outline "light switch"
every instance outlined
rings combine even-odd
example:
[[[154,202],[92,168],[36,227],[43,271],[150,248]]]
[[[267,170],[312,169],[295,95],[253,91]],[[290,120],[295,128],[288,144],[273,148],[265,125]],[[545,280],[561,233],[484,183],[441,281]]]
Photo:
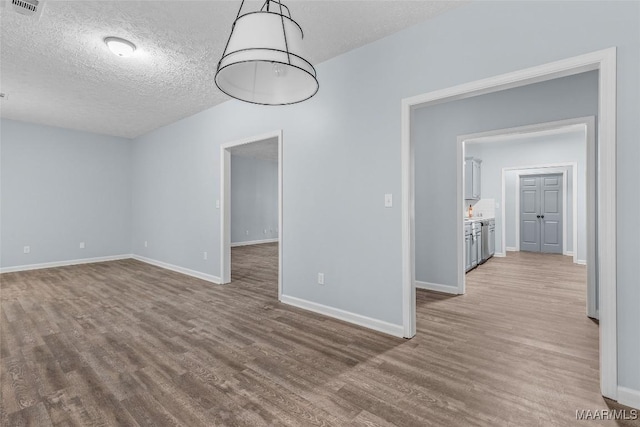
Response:
[[[393,205],[392,194],[388,193],[390,194],[385,194],[385,200],[384,198],[385,207],[388,208],[392,207]]]
[[[216,209],[220,209],[220,200],[216,200]]]

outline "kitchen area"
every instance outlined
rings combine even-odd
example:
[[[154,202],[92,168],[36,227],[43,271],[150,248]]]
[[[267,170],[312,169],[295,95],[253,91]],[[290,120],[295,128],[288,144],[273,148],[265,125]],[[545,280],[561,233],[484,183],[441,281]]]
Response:
[[[481,174],[482,160],[474,157],[466,157],[464,164],[465,177],[464,188],[465,199],[464,226],[465,252],[465,273],[485,263],[495,254],[495,218],[492,212],[493,199],[484,201],[481,198]]]

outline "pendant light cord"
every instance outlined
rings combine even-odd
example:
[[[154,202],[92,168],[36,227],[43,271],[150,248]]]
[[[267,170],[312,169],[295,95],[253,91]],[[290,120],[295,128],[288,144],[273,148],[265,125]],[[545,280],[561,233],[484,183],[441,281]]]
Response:
[[[280,13],[282,24],[283,34],[285,43],[285,47],[287,55],[288,64],[291,65],[291,61],[290,54],[288,47],[288,43],[286,31],[285,26],[284,17],[282,8],[283,8],[281,1],[278,1],[278,2],[280,6]]]

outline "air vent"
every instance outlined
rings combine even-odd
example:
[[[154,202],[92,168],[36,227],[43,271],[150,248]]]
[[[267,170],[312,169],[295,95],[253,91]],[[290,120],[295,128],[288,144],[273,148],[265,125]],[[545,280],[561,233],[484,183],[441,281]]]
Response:
[[[17,13],[34,18],[39,19],[42,13],[42,10],[44,6],[44,0],[11,0],[12,7]]]

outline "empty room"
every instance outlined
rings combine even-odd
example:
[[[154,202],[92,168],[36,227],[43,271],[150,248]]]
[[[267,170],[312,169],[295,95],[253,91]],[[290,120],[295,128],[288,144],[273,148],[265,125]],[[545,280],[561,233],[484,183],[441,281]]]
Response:
[[[640,208],[640,1],[110,1],[2,0],[0,14],[0,426],[510,426],[585,425],[640,426],[640,228],[635,226]]]

